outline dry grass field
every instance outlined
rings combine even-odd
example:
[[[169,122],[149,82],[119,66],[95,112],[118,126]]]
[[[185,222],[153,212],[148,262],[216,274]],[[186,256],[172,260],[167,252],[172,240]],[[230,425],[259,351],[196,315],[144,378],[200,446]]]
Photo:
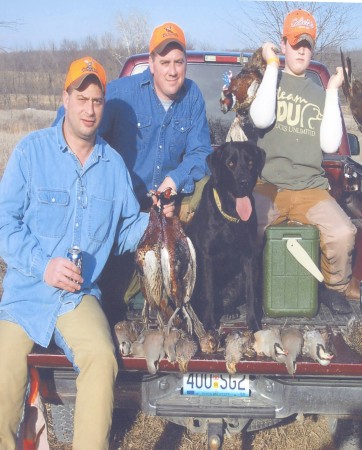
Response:
[[[191,434],[184,428],[157,417],[149,417],[141,413],[115,414],[112,432],[110,450],[200,450],[207,449],[207,440],[205,435]],[[328,428],[328,421],[326,417],[309,416],[302,418],[293,418],[283,425],[243,436],[237,435],[225,436],[223,450],[249,449],[264,450],[335,450]],[[13,148],[17,141],[24,135],[32,130],[50,125],[55,115],[54,111],[19,110],[7,111],[0,110],[0,178]],[[49,423],[49,439],[52,450],[71,450],[71,446],[57,443],[52,432],[52,427]],[[4,263],[0,259],[0,296],[1,292],[1,282],[5,267]]]

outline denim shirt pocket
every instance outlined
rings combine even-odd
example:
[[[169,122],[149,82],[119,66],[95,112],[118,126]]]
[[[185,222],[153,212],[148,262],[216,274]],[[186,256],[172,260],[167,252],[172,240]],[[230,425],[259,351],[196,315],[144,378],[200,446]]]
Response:
[[[189,131],[191,127],[191,118],[176,118],[172,120],[172,132],[170,144],[170,149],[171,153],[175,156],[179,156],[183,153],[185,149],[187,136]]]
[[[125,127],[122,134],[123,136],[127,136],[127,144],[129,148],[137,148],[138,152],[141,148],[143,150],[148,148],[148,144],[150,143],[151,133],[152,117],[146,114],[137,114],[129,117],[125,120],[123,126]]]
[[[70,197],[69,192],[64,190],[48,189],[38,189],[37,194],[37,213],[36,218],[37,230],[40,236],[54,238],[59,238],[65,235],[66,229],[68,208]]]
[[[100,198],[91,195],[89,207],[90,209],[89,215],[88,234],[90,239],[99,243],[104,242],[108,236],[111,228],[112,223],[113,211],[114,208],[112,200]]]

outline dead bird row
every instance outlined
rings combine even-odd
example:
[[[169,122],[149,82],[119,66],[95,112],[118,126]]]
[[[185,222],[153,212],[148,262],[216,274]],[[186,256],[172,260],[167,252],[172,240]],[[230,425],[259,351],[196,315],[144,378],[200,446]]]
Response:
[[[117,323],[114,328],[115,335],[121,356],[135,356],[145,358],[149,373],[154,374],[158,371],[160,359],[166,358],[171,363],[178,363],[181,372],[187,372],[188,362],[197,352],[208,353],[221,353],[225,356],[226,367],[229,373],[236,373],[236,366],[240,361],[258,357],[265,357],[285,365],[289,374],[293,375],[296,371],[298,357],[310,358],[323,366],[329,365],[334,356],[330,348],[329,334],[326,328],[322,329],[271,326],[255,332],[245,331],[231,331],[223,336],[216,332],[208,332],[200,339],[183,330],[174,328],[154,329],[146,328],[142,322],[124,320]],[[354,316],[342,332],[343,338],[348,346],[362,355],[362,323]]]

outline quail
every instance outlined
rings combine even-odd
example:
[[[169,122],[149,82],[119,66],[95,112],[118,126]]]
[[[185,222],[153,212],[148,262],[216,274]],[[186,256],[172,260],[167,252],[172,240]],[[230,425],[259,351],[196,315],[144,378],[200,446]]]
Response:
[[[253,333],[248,331],[242,333],[238,331],[230,332],[226,337],[225,342],[225,355],[226,367],[229,373],[233,374],[236,373],[236,365],[243,357],[247,356],[251,356],[251,352],[255,352],[252,350],[253,338]]]
[[[217,352],[220,342],[220,338],[218,332],[215,330],[209,330],[199,338],[199,341],[201,352],[206,353],[208,354]]]
[[[198,349],[198,345],[192,336],[186,333],[182,333],[181,337],[179,339],[176,344],[176,359],[178,363],[180,371],[186,373],[188,368],[188,364],[190,360],[196,353]]]
[[[164,334],[162,330],[152,330],[148,329],[136,341],[132,343],[131,348],[131,353],[135,356],[144,357],[146,361],[148,372],[151,374],[155,374],[158,369],[159,361],[165,356],[164,345]]]
[[[362,322],[357,317],[353,316],[347,323],[346,329],[342,329],[342,334],[347,345],[355,351],[362,355]]]
[[[333,357],[333,354],[327,351],[326,348],[327,340],[323,332],[323,334],[318,330],[306,330],[303,336],[304,342],[302,350],[302,355],[307,356],[316,361],[323,366],[329,365]]]
[[[294,375],[296,368],[296,360],[299,354],[301,353],[303,344],[303,333],[297,328],[290,327],[281,330],[281,338],[283,349],[288,353],[285,357],[285,363],[287,370],[290,375]]]
[[[182,334],[182,331],[178,329],[174,328],[172,328],[169,332],[165,331],[164,344],[164,350],[166,354],[167,358],[168,361],[172,363],[176,362],[176,344]]]
[[[265,328],[267,329],[260,330],[254,333],[255,341],[253,347],[257,354],[263,356],[263,355],[271,358],[277,362],[284,364],[287,353],[283,348],[282,344],[281,339],[280,331],[278,327]]]
[[[139,322],[129,321],[124,320],[119,322],[114,325],[114,331],[116,338],[118,342],[119,349],[122,356],[126,356],[130,354],[131,345],[137,338],[143,329],[143,325]]]

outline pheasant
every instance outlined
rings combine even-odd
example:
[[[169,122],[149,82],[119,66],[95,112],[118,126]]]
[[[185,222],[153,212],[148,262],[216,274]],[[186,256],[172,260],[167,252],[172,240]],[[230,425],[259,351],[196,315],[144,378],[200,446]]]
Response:
[[[149,224],[140,242],[136,252],[136,265],[140,279],[142,292],[145,298],[144,317],[147,322],[149,318],[149,311],[152,309],[157,311],[157,319],[162,330],[166,319],[168,332],[175,322],[179,312],[182,311],[186,319],[188,332],[192,335],[194,323],[196,333],[199,337],[205,332],[201,323],[192,309],[189,301],[194,288],[196,276],[196,257],[194,248],[191,241],[184,232],[178,216],[166,217],[162,212],[163,205],[172,200],[176,194],[171,188],[167,188],[163,192],[151,191],[149,195],[155,196],[159,200],[157,205],[153,205],[150,212],[150,219]]]
[[[358,126],[359,129],[362,133],[362,83],[354,78],[352,74],[352,68],[351,59],[348,57],[345,58],[342,50],[340,50],[341,56],[342,67],[343,69],[344,81],[342,85],[342,89],[350,108],[353,117]]]
[[[166,293],[172,304],[175,309],[173,314],[169,320],[168,329],[172,326],[173,321],[178,312],[182,310],[186,318],[189,333],[193,332],[192,321],[186,307],[189,301],[194,288],[196,277],[196,257],[195,250],[189,238],[185,234],[178,216],[168,218],[162,215],[161,219],[162,225],[161,261],[163,284]]]
[[[248,115],[250,106],[255,97],[257,91],[262,80],[266,67],[266,63],[262,56],[262,48],[258,48],[241,70],[236,76],[232,76],[232,73],[227,74],[224,79],[225,83],[222,89],[220,101],[221,111],[225,114],[230,111],[236,111],[236,117],[231,126],[226,140],[241,141],[248,140],[248,136],[252,136],[253,128],[249,120]]]
[[[161,249],[160,245],[161,233],[161,222],[160,215],[155,206],[151,206],[149,223],[138,245],[135,256],[135,262],[136,268],[140,281],[141,290],[145,300],[142,314],[144,320],[147,325],[149,324],[150,314],[152,310],[156,311],[159,325],[162,329],[165,322],[161,313],[163,296],[163,287],[161,263]]]

